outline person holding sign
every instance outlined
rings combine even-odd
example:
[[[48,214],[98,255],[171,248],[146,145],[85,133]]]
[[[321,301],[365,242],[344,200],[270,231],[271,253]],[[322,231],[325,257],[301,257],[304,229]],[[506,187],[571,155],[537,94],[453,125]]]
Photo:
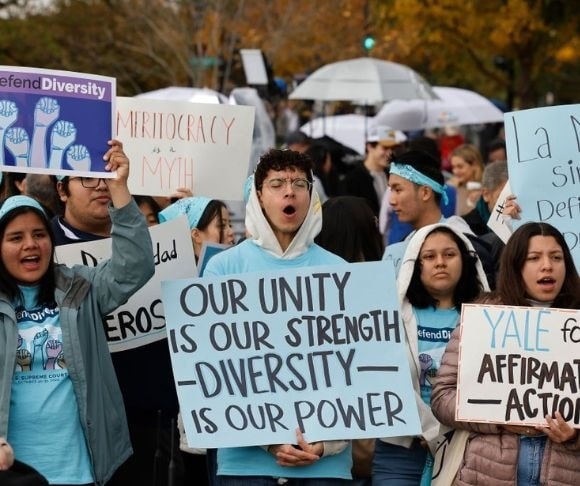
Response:
[[[119,141],[111,141],[105,156],[107,170],[116,171],[116,178],[107,180],[112,206],[109,211],[112,222],[112,257],[93,268],[82,266],[67,267],[54,262],[54,238],[48,218],[38,201],[26,196],[14,196],[7,199],[0,208],[0,422],[0,436],[6,436],[13,447],[16,459],[35,468],[54,485],[70,485],[103,484],[132,453],[120,389],[116,378],[102,324],[103,317],[118,307],[147,282],[154,272],[152,244],[144,219],[128,191],[129,162]]]
[[[197,197],[187,197],[177,200],[158,213],[160,223],[172,220],[181,216],[187,216],[195,258],[198,264],[204,241],[229,245],[234,244],[234,235],[227,206],[221,201],[199,196]],[[208,471],[204,449],[193,449],[188,446],[182,419],[180,414],[177,419],[180,437],[180,448],[182,452],[185,482],[195,479],[197,484],[207,484]],[[209,463],[213,469],[213,459],[215,451],[210,453]]]
[[[261,156],[255,172],[254,180],[246,210],[246,227],[250,236],[240,244],[216,255],[208,263],[205,274],[218,276],[276,269],[345,263],[343,259],[314,244],[314,238],[321,229],[322,217],[320,201],[316,192],[312,187],[313,180],[311,162],[307,156],[293,151],[273,149]],[[346,483],[351,479],[351,451],[347,441],[308,442],[297,429],[296,444],[273,444],[260,447],[234,447],[218,450],[218,485],[223,486],[278,485],[278,478],[289,478],[288,485],[336,485]]]
[[[173,378],[169,351],[166,340],[162,339],[151,343],[112,353],[113,366],[121,389],[134,454],[117,470],[107,486],[124,486],[133,482],[140,484],[149,481],[154,472],[162,471],[166,481],[171,451],[178,451],[177,415],[179,406]],[[64,207],[64,215],[52,218],[51,223],[56,246],[100,240],[110,238],[113,222],[108,211],[112,198],[108,179],[88,177],[64,176],[57,182],[57,190]],[[175,477],[180,477],[183,468],[178,453],[175,458]],[[105,317],[102,324],[106,331],[110,325]],[[158,485],[162,485],[160,478]]]
[[[373,465],[373,485],[417,486],[424,474],[430,479],[430,453],[434,452],[436,443],[443,431],[430,409],[433,380],[439,366],[441,357],[453,330],[458,324],[461,304],[471,302],[484,290],[488,290],[487,281],[481,264],[469,240],[461,233],[446,224],[427,225],[416,232],[406,249],[398,278],[398,290],[401,301],[401,310],[410,357],[410,366],[417,395],[423,433],[422,437],[396,437],[377,440]]]
[[[456,329],[445,352],[432,394],[432,406],[435,416],[443,423],[453,428],[465,430],[470,434],[453,485],[484,485],[515,484],[519,486],[545,484],[580,485],[580,441],[578,432],[565,422],[557,410],[553,416],[546,415],[546,426],[531,427],[507,424],[474,423],[455,420],[460,332]],[[553,307],[566,309],[577,308],[580,291],[578,276],[570,251],[561,233],[550,224],[533,222],[523,225],[515,231],[506,244],[501,257],[496,293],[483,296],[478,303],[486,304],[543,307]]]

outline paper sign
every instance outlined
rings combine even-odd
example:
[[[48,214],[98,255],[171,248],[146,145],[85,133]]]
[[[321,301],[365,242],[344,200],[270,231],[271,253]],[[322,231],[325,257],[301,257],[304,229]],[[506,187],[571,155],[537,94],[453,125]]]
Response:
[[[282,271],[162,282],[162,286],[174,375],[188,442],[191,447],[232,447],[296,442],[295,429],[300,426],[309,441],[411,435],[421,432],[408,362],[403,328],[400,318],[393,267],[390,262],[368,262],[347,265],[293,269]]]
[[[580,104],[540,108],[506,113],[505,119],[506,144],[510,184],[522,209],[521,220],[512,221],[516,228],[525,222],[536,221],[549,223],[559,229],[563,234],[575,260],[576,266],[580,267]]]
[[[3,171],[33,173],[75,175],[110,177],[115,175],[104,171],[105,162],[102,157],[108,148],[107,141],[112,138],[116,93],[115,78],[63,71],[7,66],[0,66],[0,164]]]
[[[507,217],[503,215],[504,205],[507,197],[513,194],[509,181],[506,182],[498,197],[489,219],[486,225],[506,244],[513,231],[511,224],[511,217],[508,223]]]
[[[187,187],[197,196],[205,196],[222,200],[242,200],[243,186],[248,174],[254,122],[254,107],[244,106],[170,101],[150,99],[118,97],[117,102],[117,137],[123,142],[125,151],[131,160],[131,171],[129,181],[130,193],[157,196],[167,196],[181,187]]]
[[[215,255],[226,249],[230,248],[230,245],[215,243],[205,240],[202,244],[197,266],[198,268],[198,275],[203,276],[204,271],[205,267],[210,259]]]
[[[461,421],[539,425],[546,425],[545,415],[552,416],[557,410],[572,427],[580,428],[580,401],[578,397],[580,382],[580,360],[578,356],[578,344],[580,340],[580,311],[546,308],[476,305],[469,304],[462,307],[456,419]]]
[[[166,338],[164,311],[161,299],[161,281],[170,278],[184,278],[197,276],[189,225],[185,216],[150,228],[156,265],[154,276],[122,306],[105,318],[105,331],[111,353],[142,346]],[[93,267],[100,261],[111,257],[111,238],[101,240],[58,246],[55,249],[56,260],[67,265],[81,264]]]
[[[382,261],[392,261],[394,266],[396,275],[398,275],[400,269],[404,254],[408,244],[408,241],[401,241],[401,242],[389,244],[385,249],[385,251],[382,257]]]

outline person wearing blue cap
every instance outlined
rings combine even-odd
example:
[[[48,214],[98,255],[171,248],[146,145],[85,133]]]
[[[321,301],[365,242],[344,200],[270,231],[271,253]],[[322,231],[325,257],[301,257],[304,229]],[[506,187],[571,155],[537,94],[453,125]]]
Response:
[[[200,196],[179,199],[161,211],[158,215],[160,223],[172,220],[181,216],[186,216],[189,225],[195,258],[198,262],[204,242],[209,242],[230,245],[234,244],[234,233],[230,221],[229,212],[226,205],[222,201]],[[189,448],[182,425],[181,417],[179,417],[180,438],[180,448],[183,454],[184,478],[184,484],[194,481],[198,484],[207,484],[208,474],[205,457],[204,450]]]
[[[14,196],[7,199],[0,208],[0,343],[0,437],[6,437],[14,451],[15,458],[35,468],[53,485],[103,485],[131,454],[131,445],[120,391],[102,324],[104,317],[121,305],[150,279],[155,269],[151,240],[143,217],[132,200],[127,185],[129,162],[119,141],[111,141],[105,156],[107,170],[116,171],[116,178],[107,180],[111,203],[110,214],[112,222],[112,257],[91,268],[79,265],[71,267],[55,263],[54,256],[55,241],[48,218],[38,202],[27,196]]]
[[[343,259],[317,245],[313,240],[322,227],[322,214],[319,196],[313,186],[312,163],[308,156],[291,150],[271,149],[262,156],[255,170],[254,179],[246,209],[246,225],[249,235],[243,242],[214,256],[207,264],[204,276],[219,276],[277,269],[282,270],[299,266],[331,265],[345,263]],[[348,441],[307,442],[301,433],[297,432],[296,447],[292,444],[274,444],[250,447],[233,447],[218,449],[217,460],[217,485],[222,486],[280,485],[279,478],[288,478],[288,484],[304,486],[310,485],[331,486],[351,483],[351,449]]]
[[[193,247],[196,260],[199,258],[204,241],[229,245],[234,244],[234,233],[231,225],[229,213],[226,205],[222,201],[201,196],[194,196],[181,199],[173,203],[159,213],[159,222],[162,223],[176,218],[183,215],[187,217],[188,223],[190,228]]]

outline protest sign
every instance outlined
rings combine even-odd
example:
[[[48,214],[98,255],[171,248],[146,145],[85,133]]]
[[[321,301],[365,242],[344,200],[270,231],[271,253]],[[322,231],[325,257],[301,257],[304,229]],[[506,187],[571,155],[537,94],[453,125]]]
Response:
[[[202,247],[198,258],[197,267],[199,276],[203,276],[204,271],[207,264],[210,259],[215,255],[226,249],[230,248],[230,245],[215,243],[207,240],[203,240]]]
[[[468,304],[462,307],[456,418],[461,421],[520,424],[527,425],[546,425],[545,415],[552,416],[557,411],[574,427],[580,428],[580,360],[578,356],[578,344],[580,340],[580,311],[548,308],[479,305]]]
[[[159,225],[151,226],[150,230],[155,258],[155,275],[122,306],[105,318],[105,331],[111,353],[142,346],[166,338],[164,311],[161,299],[161,281],[171,278],[185,278],[197,275],[189,227],[186,217],[184,216]],[[111,238],[55,247],[56,262],[70,265],[81,264],[92,267],[111,256]]]
[[[300,427],[308,441],[411,435],[421,432],[407,357],[403,326],[400,318],[393,267],[390,262],[368,262],[347,265],[293,269],[238,275],[162,282],[162,289],[173,369],[184,424],[189,445],[195,447],[227,447],[296,442],[296,428]]]
[[[575,260],[576,266],[580,267],[580,104],[531,109],[506,113],[505,119],[506,144],[510,184],[522,209],[521,220],[513,220],[514,229],[525,222],[536,221],[549,223],[559,229],[563,234]]]
[[[114,177],[110,172],[105,172],[103,156],[108,148],[107,141],[112,138],[116,95],[115,78],[63,71],[9,66],[0,66],[0,164],[4,171],[70,175],[72,171],[76,175],[85,176]]]
[[[385,249],[382,259],[384,261],[392,261],[394,266],[396,275],[398,275],[401,265],[405,251],[408,245],[408,241],[402,241],[395,243],[389,244]]]
[[[242,200],[243,185],[248,174],[254,122],[254,107],[245,106],[184,102],[137,98],[118,97],[117,102],[117,137],[123,141],[125,151],[132,162],[129,186],[132,193],[165,197],[180,187],[187,187],[197,196],[204,196],[224,200]]]
[[[511,219],[507,220],[507,216],[503,216],[504,205],[507,198],[513,193],[508,179],[498,197],[487,223],[487,226],[506,244],[513,231],[511,224]]]

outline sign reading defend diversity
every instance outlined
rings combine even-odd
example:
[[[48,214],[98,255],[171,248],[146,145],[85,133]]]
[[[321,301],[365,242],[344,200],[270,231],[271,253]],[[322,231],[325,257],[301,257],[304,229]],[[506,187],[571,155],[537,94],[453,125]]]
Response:
[[[580,340],[580,311],[546,308],[479,305],[468,304],[462,307],[456,419],[461,421],[517,424],[526,425],[546,425],[545,417],[559,411],[564,419],[573,427],[580,428],[580,359],[578,355],[578,344]]]
[[[184,424],[189,445],[195,447],[226,447],[281,443],[296,443],[296,429],[300,428],[308,441],[412,435],[419,434],[421,430],[407,357],[404,333],[398,306],[394,270],[391,262],[316,267],[162,282],[162,289],[173,369]]]
[[[77,175],[111,177],[115,175],[104,170],[105,164],[103,156],[108,148],[107,141],[112,138],[115,108],[116,86],[115,78],[72,72],[0,65],[0,167],[4,171],[70,175],[71,171]]]
[[[580,268],[580,104],[575,104],[532,109],[506,113],[505,120],[506,143],[510,184],[522,209],[521,220],[513,220],[516,227],[525,222],[534,221],[546,222],[558,228],[563,234],[575,260],[576,266]]]
[[[159,196],[167,196],[180,187],[187,187],[197,196],[204,196],[224,200],[242,200],[244,183],[248,174],[254,122],[254,107],[244,106],[183,102],[136,98],[118,97],[117,102],[117,138],[123,141],[125,150],[131,161],[129,186],[132,193]]]
[[[154,276],[123,305],[104,318],[105,331],[110,351],[115,352],[136,348],[166,338],[164,311],[161,299],[161,281],[171,278],[189,278],[197,275],[193,250],[188,222],[184,216],[150,228],[156,268]],[[59,246],[55,248],[56,261],[70,266],[80,264],[92,267],[111,256],[111,238],[99,240]]]

